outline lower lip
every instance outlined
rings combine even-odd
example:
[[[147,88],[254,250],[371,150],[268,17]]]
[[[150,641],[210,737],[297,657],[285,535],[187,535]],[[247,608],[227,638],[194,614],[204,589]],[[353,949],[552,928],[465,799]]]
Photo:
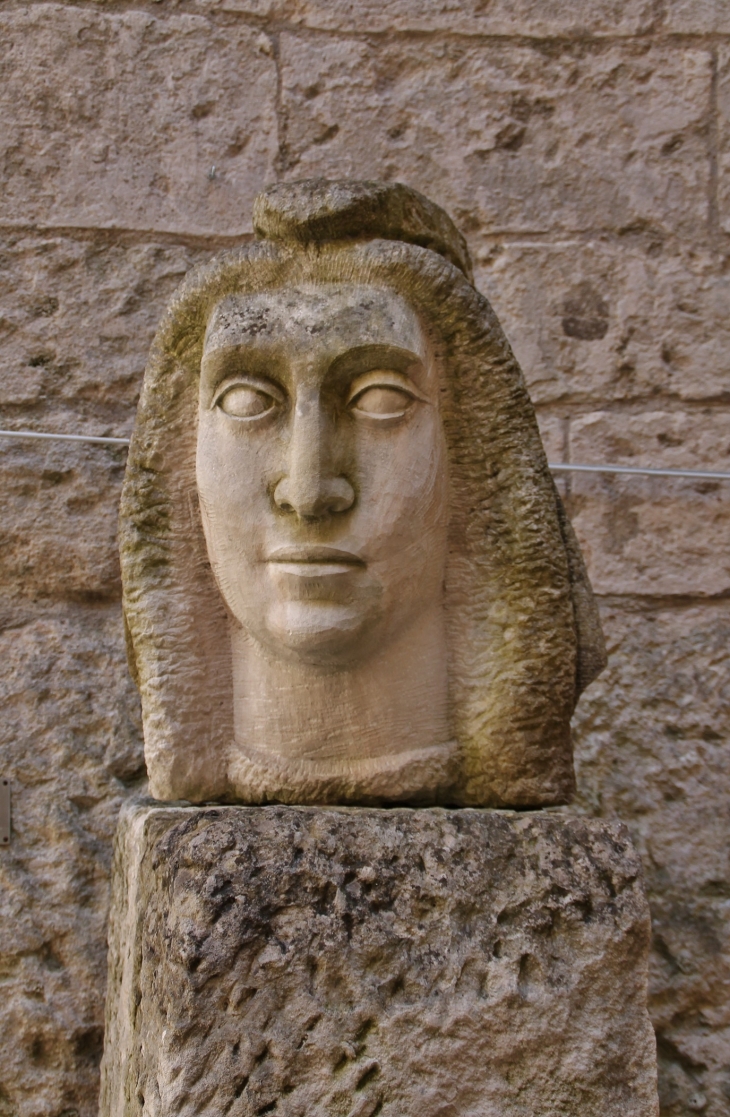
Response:
[[[273,562],[269,564],[277,571],[296,576],[313,578],[337,575],[351,574],[360,568],[360,564],[336,562]]]

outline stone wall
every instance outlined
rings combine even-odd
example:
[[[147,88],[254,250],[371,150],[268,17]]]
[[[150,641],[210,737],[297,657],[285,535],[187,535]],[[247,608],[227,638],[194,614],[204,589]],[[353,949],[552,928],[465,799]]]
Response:
[[[190,265],[250,236],[251,198],[265,182],[314,175],[402,178],[446,206],[469,237],[479,284],[495,304],[531,386],[551,460],[730,470],[730,277],[730,7],[725,0],[299,0],[221,0],[44,4],[7,1],[0,9],[2,426],[107,434],[128,433],[154,323],[171,292]],[[112,834],[119,804],[144,781],[137,700],[124,663],[114,529],[124,450],[0,440],[3,504],[0,549],[3,773],[13,781],[14,832],[10,847],[0,852],[0,1117],[90,1117],[95,1112],[103,1013],[106,911]],[[730,876],[727,646],[730,635],[730,484],[576,477],[561,484],[603,606],[611,666],[583,698],[576,721],[580,811],[627,821],[643,856],[655,923],[651,1010],[658,1029],[663,1117],[730,1115]]]

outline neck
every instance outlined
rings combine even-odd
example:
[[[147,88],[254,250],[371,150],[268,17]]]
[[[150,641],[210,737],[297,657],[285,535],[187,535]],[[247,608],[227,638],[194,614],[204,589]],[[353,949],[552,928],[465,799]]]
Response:
[[[361,663],[337,670],[274,659],[238,627],[232,630],[235,741],[240,747],[271,755],[272,760],[331,762],[334,767],[350,761],[391,757],[403,752],[443,745],[449,738],[446,647],[443,614],[440,604],[421,617],[413,626],[377,654]]]

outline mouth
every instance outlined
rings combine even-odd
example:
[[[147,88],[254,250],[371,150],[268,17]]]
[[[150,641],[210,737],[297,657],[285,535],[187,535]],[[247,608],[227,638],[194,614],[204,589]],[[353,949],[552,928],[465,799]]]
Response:
[[[305,545],[276,548],[265,561],[284,572],[304,577],[315,577],[327,575],[352,573],[355,569],[364,567],[365,563],[360,557],[351,552],[328,546]]]

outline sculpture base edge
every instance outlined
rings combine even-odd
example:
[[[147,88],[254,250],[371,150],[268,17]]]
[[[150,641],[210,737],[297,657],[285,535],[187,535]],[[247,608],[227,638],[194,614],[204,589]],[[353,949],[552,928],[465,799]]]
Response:
[[[623,825],[554,812],[300,807],[191,807],[143,802],[125,808],[117,835],[111,916],[106,1040],[102,1071],[101,1117],[170,1117],[174,1114],[298,1115],[506,1117],[657,1117],[655,1042],[646,1007],[649,920],[639,861]]]

